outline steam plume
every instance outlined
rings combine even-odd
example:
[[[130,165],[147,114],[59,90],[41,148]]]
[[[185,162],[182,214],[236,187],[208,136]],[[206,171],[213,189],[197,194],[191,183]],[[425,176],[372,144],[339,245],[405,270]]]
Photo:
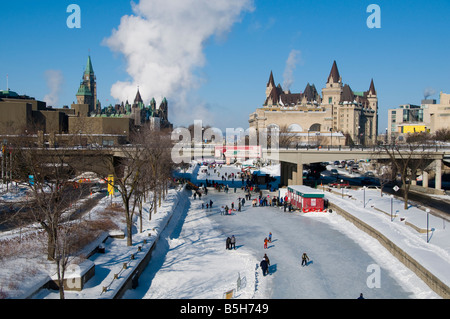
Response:
[[[111,88],[111,94],[116,100],[123,101],[134,98],[138,86],[143,99],[146,104],[153,96],[156,100],[167,97],[171,106],[170,110],[176,117],[193,116],[199,111],[193,110],[193,103],[188,103],[188,92],[199,86],[201,81],[194,75],[194,71],[205,65],[205,57],[203,51],[206,41],[213,36],[221,36],[227,33],[234,23],[238,21],[242,12],[246,10],[252,10],[252,0],[141,0],[138,4],[132,2],[133,14],[123,16],[119,25],[104,42],[110,49],[123,55],[127,65],[126,70],[132,79],[128,81],[117,81]]]
[[[283,88],[285,90],[289,90],[293,82],[294,82],[293,73],[297,65],[300,61],[301,59],[300,57],[301,51],[297,50],[291,50],[291,51],[286,62],[286,65],[285,70],[283,76],[284,77]]]
[[[57,106],[59,102],[59,97],[64,79],[62,72],[59,70],[47,70],[45,73],[46,83],[47,81],[47,86],[50,92],[43,98],[44,102],[45,102],[50,106]]]

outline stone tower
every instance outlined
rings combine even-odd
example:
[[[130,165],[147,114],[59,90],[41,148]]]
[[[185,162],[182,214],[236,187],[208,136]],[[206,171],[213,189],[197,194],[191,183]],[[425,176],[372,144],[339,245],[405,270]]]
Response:
[[[85,104],[89,105],[89,114],[96,113],[100,113],[100,105],[97,100],[97,95],[96,78],[94,73],[90,55],[88,58],[86,66],[81,83],[80,82],[80,87],[76,95],[78,104]]]
[[[326,87],[322,89],[322,103],[330,105],[338,105],[340,101],[343,88],[342,78],[339,73],[336,62],[335,60],[326,83]]]
[[[376,92],[373,79],[372,78],[369,90],[367,93],[367,99],[369,104],[369,108],[374,111],[374,114],[372,120],[372,126],[370,127],[371,133],[371,135],[375,137],[377,136],[378,128],[378,101],[377,92]]]

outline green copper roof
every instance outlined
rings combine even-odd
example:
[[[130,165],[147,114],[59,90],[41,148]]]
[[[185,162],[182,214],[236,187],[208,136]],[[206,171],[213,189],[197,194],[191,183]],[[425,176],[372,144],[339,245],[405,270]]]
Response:
[[[6,90],[2,91],[0,89],[0,95],[2,95],[6,97],[18,97],[19,95],[15,92],[10,90]]]
[[[79,89],[76,95],[77,96],[92,96],[92,94],[89,89],[89,88],[82,84]]]
[[[91,60],[90,56],[88,56],[87,65],[86,64],[85,74],[94,74],[94,73]]]

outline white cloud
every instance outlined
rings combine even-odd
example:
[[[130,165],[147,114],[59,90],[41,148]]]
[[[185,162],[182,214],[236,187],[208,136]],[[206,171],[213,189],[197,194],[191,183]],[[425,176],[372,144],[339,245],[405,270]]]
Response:
[[[201,104],[198,110],[196,105],[190,105],[187,97],[189,92],[199,86],[201,82],[194,74],[195,69],[205,66],[205,57],[203,51],[205,42],[213,36],[220,37],[227,33],[240,18],[243,11],[252,10],[252,0],[142,0],[137,4],[132,2],[133,15],[122,16],[120,24],[104,42],[112,51],[120,53],[125,57],[127,65],[126,71],[133,80],[127,81],[118,81],[111,87],[111,94],[115,99],[122,101],[135,96],[138,85],[145,103],[153,97],[159,102],[164,97],[168,98],[171,115],[175,115],[175,120],[184,119],[195,116],[205,109]]]
[[[43,98],[43,101],[47,103],[48,106],[58,106],[59,101],[59,97],[64,79],[62,72],[59,70],[47,70],[45,73],[45,77],[47,85],[48,88],[50,92]]]

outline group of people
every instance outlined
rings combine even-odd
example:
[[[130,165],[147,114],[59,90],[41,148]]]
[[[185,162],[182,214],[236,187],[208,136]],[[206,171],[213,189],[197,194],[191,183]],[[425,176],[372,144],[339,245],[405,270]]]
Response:
[[[236,209],[234,202],[232,202],[230,207],[227,206],[229,205],[222,206],[220,210],[221,215],[231,215],[233,211],[238,211],[240,212],[245,203],[245,199],[240,197],[239,196],[237,203],[238,201],[238,206]]]
[[[262,261],[261,259],[260,266],[263,272],[263,276],[265,276],[269,274],[269,270],[270,262],[268,257],[265,253]],[[305,251],[301,257],[302,261],[301,263],[302,267],[307,266],[310,259],[309,258]],[[267,236],[264,240],[264,249],[268,249],[268,243],[272,243],[272,233],[270,232],[268,238]]]
[[[262,270],[263,276],[265,276],[270,273],[269,272],[270,261],[267,255],[268,254],[264,254],[263,260],[260,262],[260,266]],[[271,243],[272,241],[272,234],[273,233],[269,232],[269,236],[264,239],[264,249],[268,249],[268,243]]]
[[[268,238],[267,236],[264,240],[264,249],[268,249],[268,243],[271,243],[272,241],[272,234],[270,231]]]
[[[233,236],[227,238],[226,241],[226,249],[229,250],[234,249],[235,251],[236,247],[236,239],[234,235],[231,235]]]

